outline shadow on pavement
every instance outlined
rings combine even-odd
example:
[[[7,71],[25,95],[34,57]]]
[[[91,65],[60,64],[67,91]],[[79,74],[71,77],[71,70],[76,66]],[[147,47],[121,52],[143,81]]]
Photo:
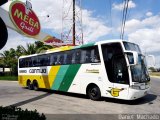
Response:
[[[12,105],[12,106],[16,106],[17,107],[31,102],[41,99],[50,95],[55,94],[61,95],[74,97],[77,98],[88,99],[88,97],[86,95],[74,93],[63,92],[61,91],[50,90],[44,89],[40,89],[40,91],[48,92],[44,94],[30,99],[23,101],[13,104]],[[153,101],[157,99],[157,95],[153,94],[149,94],[145,96],[136,100],[123,100],[111,98],[107,98],[101,97],[103,98],[99,101],[101,101],[116,103],[122,104],[135,105],[139,105],[148,103],[149,105],[153,104]]]
[[[107,98],[101,97],[103,98],[99,101],[101,101],[116,103],[124,104],[133,105],[139,105],[148,103],[149,105],[154,103],[152,102],[157,99],[157,95],[153,94],[149,94],[145,96],[136,100],[123,100],[111,98]],[[74,93],[60,92],[62,91],[47,90],[43,89],[41,90],[49,93],[52,93],[62,95],[74,97],[88,99],[88,97],[86,95]]]
[[[149,105],[154,103],[152,102],[157,99],[157,95],[151,94],[149,94],[141,98],[134,100],[122,100],[110,98],[102,98],[107,102],[111,102],[123,104],[134,105],[139,105],[148,103]]]
[[[61,91],[50,90],[44,89],[39,89],[42,91],[54,94],[56,94],[68,96],[80,98],[86,98],[87,100],[88,97],[86,95],[74,93],[70,93]]]
[[[44,98],[52,94],[50,93],[47,93],[40,95],[33,98],[28,99],[14,104],[8,106],[13,106],[18,107],[26,104],[31,102],[36,101],[40,99]]]

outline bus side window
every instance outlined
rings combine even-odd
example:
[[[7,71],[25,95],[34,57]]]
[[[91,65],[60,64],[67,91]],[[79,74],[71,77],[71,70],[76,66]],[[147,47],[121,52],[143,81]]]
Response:
[[[72,55],[71,64],[75,64],[75,50],[72,51],[74,51]]]
[[[43,66],[43,60],[42,56],[39,56],[38,61],[38,66]]]
[[[86,50],[86,51],[85,63],[90,63],[91,61],[91,50]]]
[[[56,65],[57,63],[57,56],[54,56],[53,61],[53,63],[51,64]]]
[[[92,47],[94,46],[90,47],[89,47],[81,49],[81,58],[80,63],[83,63],[81,64],[86,63],[93,63],[100,62],[99,52],[98,51],[98,47],[96,46]]]
[[[42,65],[46,66],[49,66],[50,64],[50,55],[44,55],[44,64]]]
[[[98,47],[97,45],[94,49],[94,51],[92,57],[92,61],[93,63],[97,63],[101,61],[100,60],[98,49]]]
[[[89,54],[87,50],[86,49],[82,49],[81,52],[81,58],[80,63],[85,64],[83,63],[88,63],[89,61]]]
[[[20,68],[26,67],[25,66],[25,58],[24,60],[23,58],[19,60],[19,64]]]
[[[49,53],[46,58],[46,61],[45,66],[50,66],[51,56]]]
[[[27,59],[25,57],[24,62],[24,67],[27,67]]]
[[[62,53],[58,53],[57,58],[57,62],[56,60],[55,65],[63,65],[64,57]]]
[[[91,63],[94,63],[95,61],[95,49],[91,49],[91,58],[90,56]]]
[[[30,67],[31,60],[29,59],[31,58],[26,58],[25,61],[25,67]]]
[[[62,53],[59,58],[58,64],[61,65],[65,64],[64,63],[64,55]]]
[[[31,67],[32,66],[32,62],[31,58],[28,58],[28,67]]]
[[[67,51],[67,53],[66,64],[71,64],[72,62],[73,51]]]
[[[35,67],[39,64],[37,64],[38,62],[37,58],[39,57],[33,57],[32,62],[32,66]]]
[[[85,63],[86,54],[86,50],[83,50],[82,48],[81,53],[81,58],[80,63],[83,63],[81,64]]]
[[[63,62],[64,65],[67,64],[67,52],[65,52],[64,55],[64,64]]]
[[[54,53],[52,54],[51,55],[51,59],[50,57],[51,61],[50,59],[50,65],[56,65],[57,59],[57,55],[58,54]]]
[[[44,55],[41,59],[41,66],[45,66],[45,60],[46,62]]]
[[[58,65],[60,56],[61,55],[57,54],[57,58],[55,62],[55,65]]]
[[[76,50],[75,53],[75,63],[78,64],[80,63],[81,55],[81,51],[80,50]]]

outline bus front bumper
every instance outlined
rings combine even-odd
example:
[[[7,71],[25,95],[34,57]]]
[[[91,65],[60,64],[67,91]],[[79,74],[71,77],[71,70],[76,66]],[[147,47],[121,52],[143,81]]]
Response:
[[[128,100],[133,100],[144,97],[145,96],[149,93],[150,89],[150,87],[149,87],[145,89],[137,89],[129,88]]]

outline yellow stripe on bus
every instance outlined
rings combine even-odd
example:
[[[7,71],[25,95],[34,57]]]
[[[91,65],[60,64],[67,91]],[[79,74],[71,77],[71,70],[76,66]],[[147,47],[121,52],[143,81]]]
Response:
[[[52,66],[49,73],[49,81],[50,87],[49,90],[51,88],[54,81],[60,68],[60,64],[59,66]]]
[[[64,47],[60,47],[47,50],[50,51],[55,51],[53,52],[59,51],[61,51],[59,52],[69,50],[73,49],[73,46],[62,46]]]

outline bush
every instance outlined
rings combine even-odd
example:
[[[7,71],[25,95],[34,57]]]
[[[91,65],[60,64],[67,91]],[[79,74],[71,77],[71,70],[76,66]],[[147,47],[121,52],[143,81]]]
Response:
[[[44,114],[43,113],[41,114],[38,113],[37,110],[31,111],[27,110],[29,109],[23,110],[21,108],[13,107],[15,106],[3,107],[1,105],[0,110],[0,120],[2,119],[7,120],[11,119],[12,120],[46,120],[46,118]]]
[[[154,67],[150,67],[149,70],[152,72],[156,72],[157,71]]]

